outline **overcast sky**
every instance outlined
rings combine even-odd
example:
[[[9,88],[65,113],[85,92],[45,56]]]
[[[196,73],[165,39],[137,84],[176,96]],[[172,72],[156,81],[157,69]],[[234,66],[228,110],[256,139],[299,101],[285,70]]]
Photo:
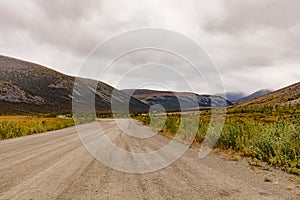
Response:
[[[154,27],[166,29],[178,32],[187,36],[203,47],[220,71],[226,91],[243,91],[249,93],[264,88],[276,89],[300,81],[300,0],[253,0],[249,1],[225,0],[126,0],[54,0],[50,1],[44,0],[28,0],[24,1],[16,0],[0,0],[0,54],[35,62],[67,74],[76,75],[88,56],[89,52],[97,45],[114,35],[130,30],[143,27]],[[111,70],[107,77],[119,76],[136,67],[136,63],[126,59],[126,70]],[[134,74],[135,80],[119,87],[136,87],[135,83],[144,79],[147,74],[140,75]],[[175,89],[182,90],[178,82],[170,76],[168,83]],[[104,77],[103,81],[116,86],[112,79]],[[193,84],[198,84],[197,80],[191,79]],[[139,55],[143,57],[151,54]]]

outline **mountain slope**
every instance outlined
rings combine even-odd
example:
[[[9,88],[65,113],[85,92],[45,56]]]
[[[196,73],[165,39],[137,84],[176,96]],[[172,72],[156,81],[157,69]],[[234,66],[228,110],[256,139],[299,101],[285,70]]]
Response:
[[[69,76],[66,75],[36,64],[4,56],[0,56],[0,112],[3,114],[14,114],[37,113],[48,113],[52,112],[61,113],[71,113],[72,111],[73,85],[74,86],[75,77]],[[95,98],[95,109],[100,112],[104,111],[107,112],[111,110],[111,100],[120,101],[120,105],[123,99],[129,98],[127,95],[104,83],[93,80],[78,78],[77,83],[82,84],[81,91],[77,91],[79,96],[85,94],[93,95],[92,98]],[[146,111],[149,106],[136,99],[131,98],[129,103],[131,111]],[[120,96],[118,99],[111,96],[113,91]],[[93,87],[97,86],[96,91],[93,91]]]
[[[236,104],[243,102],[256,98],[260,96],[262,96],[271,92],[272,92],[272,90],[266,89],[263,89],[259,90],[247,96],[241,98],[236,101],[235,103],[238,103]]]
[[[241,103],[236,105],[235,107],[250,106],[255,106],[260,105],[265,106],[284,105],[293,105],[300,104],[300,82],[294,84],[278,90],[272,92],[261,96]]]
[[[135,90],[131,89],[122,90],[122,91],[134,97],[151,106],[157,104],[161,105],[168,111],[177,111],[183,109],[183,110],[194,109],[200,107],[222,107],[232,105],[231,102],[219,96],[209,95],[199,95],[194,93],[188,92],[179,92],[163,91],[159,91],[143,89],[139,89]]]

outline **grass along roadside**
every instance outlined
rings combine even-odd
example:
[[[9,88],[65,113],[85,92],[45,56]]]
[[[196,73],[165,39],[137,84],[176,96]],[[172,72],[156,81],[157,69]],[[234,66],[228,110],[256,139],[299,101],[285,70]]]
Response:
[[[94,121],[98,118],[111,118],[112,114],[108,112],[101,113],[97,113],[97,116],[86,114],[77,115],[73,116],[70,114],[64,115],[60,115],[53,113],[43,115],[39,114],[38,115],[18,116],[0,116],[0,140],[14,138],[29,135],[50,131],[57,130],[68,127],[73,126],[76,124],[82,124],[89,123]]]
[[[72,126],[74,125],[74,122],[72,118],[60,118],[56,117],[50,118],[46,117],[30,116],[0,116],[0,140],[18,137],[23,136],[40,133],[48,131],[56,130]]]
[[[294,107],[292,112],[285,112],[269,111],[268,109],[269,114],[260,111],[258,112],[245,112],[231,111],[226,117],[225,123],[220,136],[217,141],[215,148],[236,152],[240,155],[249,157],[261,161],[265,162],[272,166],[282,169],[290,173],[300,175],[300,127],[299,112],[295,112]],[[180,114],[169,114],[164,125],[160,132],[164,136],[171,137],[177,133],[180,122]],[[210,117],[210,113],[204,113],[200,115],[199,124],[196,136],[194,140],[194,144],[200,144],[204,139],[209,125]],[[161,128],[160,116],[156,116],[152,122],[149,115],[141,115],[134,118],[142,121],[145,125],[149,125],[151,120],[151,125],[154,128]],[[190,122],[186,122],[185,127],[186,132],[180,132],[181,137],[186,137],[186,135],[194,124],[195,118],[196,116],[190,115]],[[221,125],[216,122],[212,130],[218,131]],[[212,134],[211,140],[214,140],[216,135]]]

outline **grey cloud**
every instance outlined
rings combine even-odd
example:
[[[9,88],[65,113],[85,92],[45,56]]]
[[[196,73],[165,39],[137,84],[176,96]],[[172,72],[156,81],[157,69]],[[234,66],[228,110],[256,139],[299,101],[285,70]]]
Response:
[[[276,0],[246,1],[239,2],[233,0],[223,1],[223,12],[216,16],[209,18],[203,26],[208,33],[226,35],[236,41],[233,46],[228,47],[234,49],[238,48],[240,56],[236,56],[236,58],[240,59],[247,65],[255,65],[268,66],[276,60],[283,59],[287,59],[285,53],[289,51],[299,53],[298,43],[300,32],[299,20],[300,16],[300,2],[296,0],[286,0],[288,1]],[[239,61],[237,65],[241,64]],[[233,45],[229,43],[228,45]]]
[[[31,0],[25,1],[11,0],[9,1],[0,1],[0,53],[39,63],[56,69],[62,72],[75,75],[91,50],[97,45],[113,35],[132,29],[149,26],[170,29],[187,35],[204,47],[212,59],[217,65],[220,70],[226,90],[236,90],[248,92],[266,87],[275,89],[300,80],[299,65],[300,61],[299,57],[300,51],[299,37],[300,33],[300,2],[296,0],[255,0],[251,1],[219,0],[193,0],[189,1],[179,0],[146,0],[142,2],[138,0],[93,0],[89,1],[79,0],[59,0],[47,1]],[[201,85],[197,79],[187,70],[183,70],[187,67],[178,60],[163,56],[155,58],[148,54],[142,54],[122,60],[105,81],[111,83],[118,77],[138,64],[157,61],[173,66],[177,64],[182,73],[189,76],[194,85]],[[141,79],[148,75],[134,76],[128,86],[132,86]],[[171,77],[169,81],[180,90],[180,82]],[[112,47],[105,52],[104,58],[115,53]],[[202,92],[206,89],[199,86],[198,92]],[[146,37],[140,34],[137,39]],[[186,51],[192,53],[187,47]]]
[[[252,31],[256,32],[257,30],[270,28],[273,29],[287,29],[299,24],[300,12],[300,2],[296,0],[284,0],[286,1],[278,0],[242,1],[238,2],[234,0],[222,1],[225,10],[225,14],[214,18],[207,22],[205,25],[206,28],[212,31],[217,31],[226,32],[234,34],[240,31],[242,32],[245,31],[247,32]]]

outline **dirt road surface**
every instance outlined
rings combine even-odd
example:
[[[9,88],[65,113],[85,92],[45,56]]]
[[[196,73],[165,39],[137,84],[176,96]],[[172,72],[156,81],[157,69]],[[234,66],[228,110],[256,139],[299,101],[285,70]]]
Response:
[[[296,185],[300,183],[298,177],[274,169],[267,171],[250,167],[245,161],[226,161],[219,155],[212,154],[203,159],[199,159],[197,151],[190,148],[184,155],[171,165],[163,169],[148,173],[135,174],[122,172],[109,168],[91,156],[82,144],[74,127],[67,129],[8,140],[0,141],[0,199],[123,199],[244,199],[270,199],[274,200],[285,199],[300,199],[299,187]],[[100,125],[106,130],[106,134],[115,145],[127,151],[136,152],[145,152],[159,148],[170,141],[159,135],[146,139],[137,139],[122,132],[113,120],[100,120]],[[149,128],[138,124],[135,131],[146,132]],[[89,133],[96,130],[90,130],[87,125],[79,125]],[[272,182],[265,182],[266,176]]]

